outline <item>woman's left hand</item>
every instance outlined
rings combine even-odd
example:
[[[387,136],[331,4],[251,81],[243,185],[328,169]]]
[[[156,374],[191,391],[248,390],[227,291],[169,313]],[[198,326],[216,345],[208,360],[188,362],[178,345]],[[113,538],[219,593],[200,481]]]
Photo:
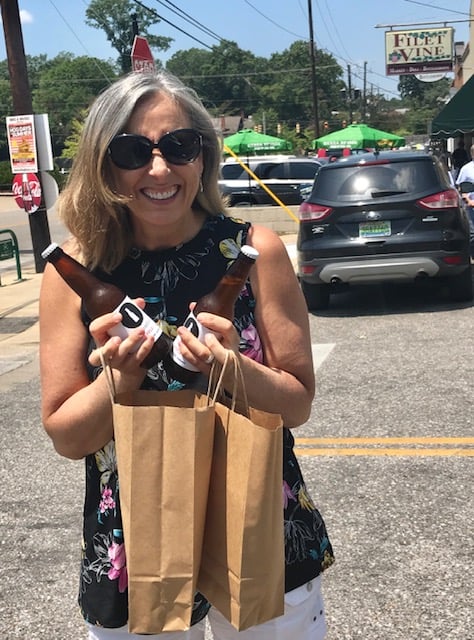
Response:
[[[231,320],[210,313],[202,312],[197,315],[198,321],[211,332],[205,335],[204,344],[190,331],[184,327],[179,327],[177,331],[181,340],[180,349],[183,356],[203,373],[207,376],[214,359],[222,364],[225,362],[227,350],[231,350],[238,354],[240,340],[237,332]]]

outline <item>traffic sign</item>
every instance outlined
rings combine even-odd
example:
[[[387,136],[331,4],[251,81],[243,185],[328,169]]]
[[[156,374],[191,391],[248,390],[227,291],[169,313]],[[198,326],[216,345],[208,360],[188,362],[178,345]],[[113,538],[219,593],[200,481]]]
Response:
[[[146,38],[139,36],[135,36],[132,48],[131,57],[132,65],[132,69],[134,72],[145,73],[153,73],[155,69],[154,61],[148,42]]]

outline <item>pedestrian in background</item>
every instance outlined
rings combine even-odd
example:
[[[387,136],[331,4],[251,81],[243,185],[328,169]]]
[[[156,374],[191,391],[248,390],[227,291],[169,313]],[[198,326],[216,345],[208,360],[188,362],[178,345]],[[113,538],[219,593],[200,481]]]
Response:
[[[462,166],[456,179],[456,183],[462,194],[463,199],[465,202],[469,220],[470,236],[470,249],[471,261],[474,257],[474,143],[470,148],[471,160]]]
[[[460,170],[464,165],[470,161],[470,156],[465,147],[464,139],[460,139],[456,148],[451,155],[451,163],[453,174],[454,179],[456,180]]]
[[[182,355],[201,371],[200,387],[205,389],[213,358],[223,364],[228,350],[234,351],[240,359],[251,406],[282,415],[284,446],[283,491],[285,530],[285,614],[279,618],[239,633],[200,594],[196,594],[191,629],[147,637],[177,640],[203,640],[206,614],[216,639],[289,640],[319,640],[326,635],[320,580],[322,571],[333,562],[332,550],[322,517],[309,496],[294,451],[292,429],[309,419],[314,392],[314,376],[307,309],[286,250],[278,236],[267,228],[228,217],[218,187],[221,148],[211,120],[196,94],[170,74],[134,74],[123,77],[100,94],[89,111],[67,185],[59,198],[58,212],[72,235],[64,248],[97,275],[127,291],[170,336],[180,335]],[[127,579],[110,397],[98,352],[99,348],[113,370],[117,394],[138,389],[182,389],[160,363],[147,370],[140,365],[154,344],[139,329],[123,340],[107,333],[120,322],[120,314],[108,314],[90,321],[79,299],[48,263],[44,273],[40,299],[42,414],[44,426],[59,453],[71,459],[85,459],[86,474],[82,555],[79,603],[92,640],[115,640],[140,637],[127,632]],[[191,303],[212,290],[245,242],[258,249],[258,259],[237,302],[234,322],[212,314],[198,314],[203,325],[220,335],[209,334],[204,344],[182,325]]]

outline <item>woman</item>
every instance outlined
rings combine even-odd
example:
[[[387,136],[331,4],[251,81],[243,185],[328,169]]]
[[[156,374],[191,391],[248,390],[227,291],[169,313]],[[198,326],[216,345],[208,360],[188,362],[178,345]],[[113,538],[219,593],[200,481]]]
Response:
[[[73,236],[64,248],[101,277],[120,286],[172,335],[180,334],[182,355],[208,377],[213,357],[223,364],[228,348],[239,354],[251,405],[282,415],[285,425],[285,479],[286,579],[287,603],[284,617],[238,634],[253,638],[324,637],[324,625],[318,574],[334,560],[323,521],[307,495],[292,447],[291,429],[307,421],[315,389],[307,311],[284,245],[271,230],[226,217],[217,184],[221,148],[210,118],[195,94],[172,76],[133,74],[120,79],[95,100],[88,116],[68,183],[60,198],[59,213]],[[78,298],[49,264],[45,269],[40,301],[42,408],[44,426],[59,454],[72,459],[86,458],[86,479],[81,576],[79,602],[92,639],[135,637],[127,632],[127,584],[110,399],[97,351],[99,347],[113,369],[118,394],[129,390],[179,388],[159,363],[147,372],[140,364],[152,348],[152,338],[145,339],[140,329],[122,341],[107,332],[121,320],[119,314],[108,314],[89,321]],[[253,245],[260,254],[236,306],[234,323],[212,314],[199,314],[200,322],[220,335],[220,340],[210,333],[204,345],[182,326],[191,302],[212,290],[243,243]],[[217,638],[228,638],[238,633],[197,593],[191,630],[171,634],[178,640],[203,638],[204,619],[207,612]]]

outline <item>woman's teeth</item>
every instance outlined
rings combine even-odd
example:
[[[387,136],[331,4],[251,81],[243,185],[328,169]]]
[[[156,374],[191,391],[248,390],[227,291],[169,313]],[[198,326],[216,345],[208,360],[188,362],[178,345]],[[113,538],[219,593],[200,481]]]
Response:
[[[155,191],[144,191],[144,194],[149,198],[155,200],[163,200],[168,199],[172,197],[177,193],[178,189],[179,188],[175,187],[167,191],[162,192],[164,191],[159,192]]]

